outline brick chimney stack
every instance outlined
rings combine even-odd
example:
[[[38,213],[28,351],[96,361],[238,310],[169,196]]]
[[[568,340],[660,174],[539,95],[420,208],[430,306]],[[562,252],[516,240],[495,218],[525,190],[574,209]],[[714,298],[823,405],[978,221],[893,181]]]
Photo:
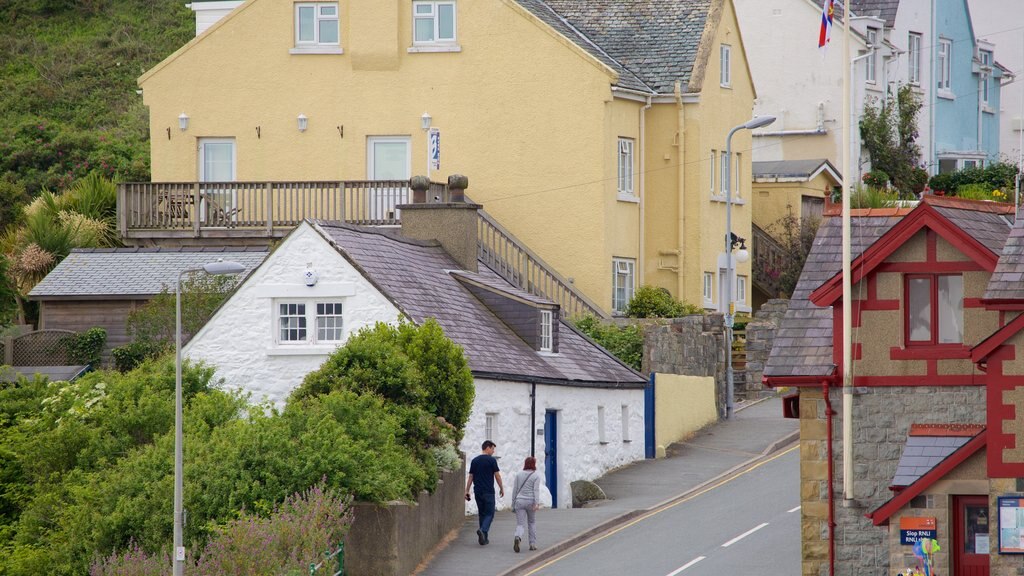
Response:
[[[477,272],[478,241],[478,212],[482,205],[465,202],[465,190],[468,186],[468,177],[461,175],[451,175],[448,180],[448,201],[432,203],[426,198],[430,180],[422,177],[414,177],[410,185],[413,190],[413,203],[397,206],[401,211],[401,230],[403,235],[409,238],[420,240],[436,240],[466,271]]]

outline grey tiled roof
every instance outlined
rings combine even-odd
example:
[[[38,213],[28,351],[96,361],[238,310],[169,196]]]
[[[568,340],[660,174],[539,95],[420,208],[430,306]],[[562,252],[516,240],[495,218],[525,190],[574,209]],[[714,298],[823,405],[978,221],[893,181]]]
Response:
[[[985,299],[1024,299],[1024,218],[1018,220],[1010,232],[997,265],[991,277],[984,296]]]
[[[41,300],[74,297],[119,297],[154,296],[167,288],[173,291],[179,272],[219,260],[238,262],[246,267],[245,276],[256,268],[268,256],[265,248],[243,248],[128,248],[106,249],[75,249],[29,292],[29,298]]]
[[[908,437],[891,484],[897,487],[908,487],[962,447],[973,438],[962,436],[912,436]]]
[[[513,379],[534,378],[559,384],[604,387],[642,387],[647,380],[563,323],[558,328],[558,354],[540,354],[521,339],[455,278],[457,274],[516,294],[517,290],[483,265],[476,273],[462,271],[459,264],[436,243],[410,240],[388,231],[320,221],[313,224],[405,314],[416,323],[434,317],[450,338],[463,347],[472,370],[478,375]]]
[[[549,306],[557,306],[557,302],[532,294],[510,284],[502,278],[492,273],[488,274],[483,274],[462,270],[450,272],[452,275],[465,278],[482,285],[535,304]]]
[[[620,73],[619,85],[631,89],[661,93],[671,93],[677,80],[686,88],[690,82],[700,42],[711,8],[712,0],[515,0],[521,5],[563,35]]]
[[[885,22],[885,28],[893,28],[896,16],[900,4],[899,0],[851,0],[850,5],[854,17],[859,16],[874,16],[879,18]]]
[[[841,218],[831,216],[822,223],[778,332],[764,372],[767,377],[801,376],[823,376],[833,372],[833,337],[831,309],[816,306],[808,300],[811,293],[841,271]],[[1010,230],[1006,215],[999,213],[1003,206],[997,204],[936,197],[927,197],[924,203],[952,224],[965,231],[995,254],[1000,254]],[[882,209],[880,215],[851,216],[851,256],[853,261],[901,219],[894,209]],[[920,206],[914,211],[928,208]]]
[[[780,178],[786,177],[795,178],[809,178],[825,164],[839,176],[838,170],[826,159],[807,159],[803,160],[761,161],[752,163],[753,178],[767,178],[771,177]]]
[[[828,376],[834,371],[833,348],[832,309],[814,306],[809,299],[812,292],[841,271],[842,239],[840,217],[829,217],[822,222],[790,302],[789,307],[778,330],[764,373],[768,377],[803,376]],[[855,259],[901,219],[897,216],[878,217],[870,216],[851,217],[851,257]]]

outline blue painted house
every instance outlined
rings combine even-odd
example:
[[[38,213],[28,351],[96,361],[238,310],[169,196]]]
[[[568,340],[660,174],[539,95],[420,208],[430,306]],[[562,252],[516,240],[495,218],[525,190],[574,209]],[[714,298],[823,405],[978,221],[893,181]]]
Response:
[[[999,151],[999,111],[1000,84],[1007,71],[995,63],[993,46],[986,42],[979,42],[975,37],[967,0],[935,0],[933,59],[934,82],[930,102],[926,102],[921,115],[933,114],[934,138],[929,154],[932,173],[942,173],[985,164],[997,159]]]

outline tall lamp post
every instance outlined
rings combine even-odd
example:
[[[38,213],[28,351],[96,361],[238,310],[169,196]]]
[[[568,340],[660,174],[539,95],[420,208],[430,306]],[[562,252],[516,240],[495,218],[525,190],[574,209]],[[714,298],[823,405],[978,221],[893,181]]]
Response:
[[[184,270],[177,276],[175,289],[176,307],[175,410],[175,458],[174,481],[174,507],[173,544],[174,548],[173,565],[173,576],[183,576],[184,570],[185,551],[183,545],[183,414],[181,335],[181,280],[187,274],[202,272],[212,275],[235,275],[245,271],[245,266],[236,262],[221,260],[205,264],[201,267]]]
[[[726,219],[725,250],[726,258],[725,299],[726,303],[725,320],[726,378],[726,419],[732,419],[734,410],[734,386],[732,360],[732,332],[734,317],[733,286],[733,259],[732,252],[737,246],[741,249],[736,258],[741,262],[745,262],[749,256],[743,244],[744,240],[733,234],[731,220],[732,199],[731,178],[731,140],[734,134],[740,130],[751,130],[769,125],[775,121],[776,117],[767,115],[755,117],[743,124],[733,127],[728,134],[726,141],[725,183],[726,205]]]

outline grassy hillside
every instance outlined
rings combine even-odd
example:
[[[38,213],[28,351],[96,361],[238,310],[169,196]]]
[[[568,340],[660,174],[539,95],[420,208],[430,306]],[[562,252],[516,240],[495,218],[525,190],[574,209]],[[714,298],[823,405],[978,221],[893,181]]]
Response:
[[[0,0],[0,179],[22,183],[31,196],[43,188],[62,190],[75,179],[93,170],[118,180],[147,180],[149,175],[148,112],[137,92],[136,78],[194,36],[194,19],[184,0]]]

